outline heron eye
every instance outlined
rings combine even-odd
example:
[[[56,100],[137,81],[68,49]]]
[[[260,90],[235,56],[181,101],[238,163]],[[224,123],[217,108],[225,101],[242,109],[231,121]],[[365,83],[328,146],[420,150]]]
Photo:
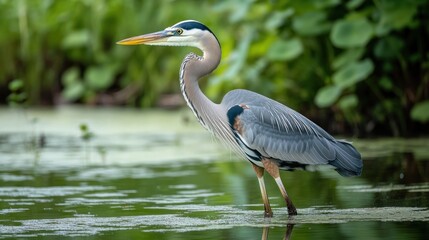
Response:
[[[183,29],[179,28],[177,30],[176,28],[176,33],[177,35],[181,35],[183,33]]]

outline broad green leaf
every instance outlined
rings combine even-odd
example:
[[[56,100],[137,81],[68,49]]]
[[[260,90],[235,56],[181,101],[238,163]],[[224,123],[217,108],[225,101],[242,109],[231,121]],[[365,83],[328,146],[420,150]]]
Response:
[[[293,18],[292,26],[295,31],[302,35],[317,35],[322,33],[328,31],[330,27],[330,22],[329,24],[326,20],[326,12],[316,11],[318,12],[308,12],[301,15]]]
[[[342,92],[342,88],[340,86],[336,85],[331,85],[329,86],[325,86],[318,90],[315,99],[316,104],[320,107],[327,107],[332,105],[338,99]]]
[[[303,51],[303,46],[299,38],[294,38],[290,40],[279,40],[273,43],[273,44],[270,48],[267,54],[267,58],[274,61],[279,60],[279,61],[286,60],[291,60],[299,56]]]
[[[79,81],[79,70],[75,67],[73,67],[66,70],[62,77],[62,83],[65,85],[70,85],[78,81]]]
[[[355,108],[358,104],[358,98],[355,94],[351,94],[346,96],[345,96],[340,99],[339,104],[340,108],[344,110],[347,110]]]
[[[27,94],[24,92],[20,92],[22,93],[12,93],[8,95],[7,99],[8,103],[13,104],[18,104],[24,103],[27,98]]]
[[[300,13],[307,12],[312,10],[325,9],[335,6],[341,3],[341,1],[339,0],[307,0],[303,1],[289,1],[288,4],[298,12]]]
[[[374,69],[374,65],[370,59],[365,59],[365,60],[358,62],[351,62],[346,65],[345,65],[336,71],[333,76],[333,80],[335,84],[344,88],[351,86],[355,84],[360,81],[364,80],[367,77],[372,73]]]
[[[349,1],[348,1],[346,5],[348,9],[354,9],[360,6],[365,0],[351,0]]]
[[[11,81],[8,86],[10,91],[15,92],[20,90],[23,89],[24,85],[24,82],[23,81],[19,79],[14,79],[16,80]]]
[[[87,45],[90,39],[90,35],[88,31],[89,30],[80,30],[78,31],[73,31],[67,35],[65,37],[62,43],[62,46],[67,49],[68,48],[72,48],[81,47]]]
[[[429,100],[425,100],[427,101],[421,102],[419,103],[414,106],[411,111],[411,118],[417,121],[422,122],[428,122],[429,120]]]
[[[371,23],[365,18],[354,18],[350,19],[342,19],[335,22],[333,27],[331,31],[330,37],[332,42],[336,47],[343,48],[362,47],[366,45],[369,41],[373,35],[373,28]]]
[[[83,95],[85,91],[85,88],[82,82],[78,81],[77,81],[65,86],[65,88],[62,93],[62,97],[63,96],[65,100],[70,101],[75,101],[81,98]]]
[[[329,7],[332,7],[341,3],[341,1],[339,0],[311,0],[308,2],[310,2],[318,8],[321,9]]]
[[[85,75],[85,81],[89,88],[90,88],[97,91],[98,90],[102,90],[106,89],[112,85],[113,81],[113,69],[107,65],[105,66],[92,67],[86,70]]]
[[[361,58],[361,57],[363,54],[365,49],[363,48],[351,48],[353,49],[348,49],[335,58],[332,64],[333,68],[336,69],[337,69],[347,63],[356,61]]]
[[[294,10],[291,8],[289,8],[283,11],[277,11],[271,14],[265,23],[266,30],[267,29],[273,30],[278,28],[286,22],[286,20],[294,14]]]
[[[410,0],[406,1],[400,0],[382,0],[379,5],[381,14],[381,19],[380,23],[388,26],[394,29],[399,29],[411,24],[414,15],[416,14],[418,6],[421,1]]]

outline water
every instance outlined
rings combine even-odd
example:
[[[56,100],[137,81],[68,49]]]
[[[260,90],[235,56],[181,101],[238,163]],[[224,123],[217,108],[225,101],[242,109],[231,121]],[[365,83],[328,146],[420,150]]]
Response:
[[[282,173],[282,179],[299,212],[298,216],[288,217],[284,202],[273,180],[266,176],[266,183],[274,214],[272,219],[264,219],[262,202],[256,177],[247,161],[239,159],[219,145],[198,125],[188,111],[170,112],[109,109],[60,108],[53,110],[44,109],[23,111],[0,109],[0,132],[0,239],[15,238],[30,238],[135,239],[311,239],[426,239],[429,234],[429,148],[428,139],[403,140],[399,139],[355,140],[355,144],[365,158],[363,176],[354,178],[343,178],[331,169],[322,168],[312,172],[299,171]],[[82,139],[79,127],[84,122],[94,135],[88,142]]]

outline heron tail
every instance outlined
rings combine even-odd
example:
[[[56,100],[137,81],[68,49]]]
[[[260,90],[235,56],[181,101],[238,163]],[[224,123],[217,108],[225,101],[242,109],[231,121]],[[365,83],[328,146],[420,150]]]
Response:
[[[336,168],[335,170],[341,175],[348,177],[361,175],[363,164],[360,153],[352,146],[349,142],[341,140],[336,140],[333,144],[336,151],[336,159],[328,163]]]

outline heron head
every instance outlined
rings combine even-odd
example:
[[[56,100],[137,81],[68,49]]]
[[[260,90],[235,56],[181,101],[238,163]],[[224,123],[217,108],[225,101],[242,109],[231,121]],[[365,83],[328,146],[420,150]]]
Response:
[[[193,20],[187,20],[178,23],[161,31],[138,36],[133,37],[122,40],[116,43],[122,45],[133,45],[144,44],[148,45],[171,46],[189,46],[196,47],[201,49],[201,44],[202,40],[205,36],[210,35],[214,36],[210,29],[203,24],[197,21]]]

